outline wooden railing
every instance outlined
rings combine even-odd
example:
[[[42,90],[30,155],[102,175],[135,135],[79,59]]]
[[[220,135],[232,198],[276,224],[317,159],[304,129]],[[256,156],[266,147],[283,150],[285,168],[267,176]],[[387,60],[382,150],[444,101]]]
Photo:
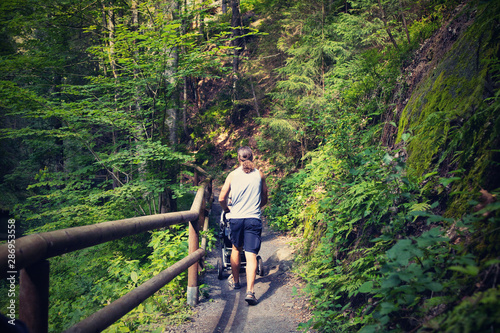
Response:
[[[199,188],[189,211],[176,212],[131,218],[29,235],[20,238],[15,241],[15,254],[11,255],[14,249],[6,244],[0,245],[0,279],[19,273],[19,319],[26,324],[31,333],[48,332],[49,284],[49,258],[136,234],[177,224],[189,222],[189,255],[130,292],[70,328],[65,332],[99,332],[108,327],[137,306],[182,272],[188,269],[188,279],[187,296],[188,304],[195,305],[198,301],[198,273],[199,261],[205,254],[204,241],[199,249],[199,228],[208,229],[208,207],[212,201],[211,179],[206,179]]]

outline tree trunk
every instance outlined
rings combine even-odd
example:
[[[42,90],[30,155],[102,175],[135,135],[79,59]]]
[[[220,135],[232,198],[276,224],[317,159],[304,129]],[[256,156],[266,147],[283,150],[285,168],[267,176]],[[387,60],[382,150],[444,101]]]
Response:
[[[108,59],[110,67],[111,73],[116,81],[118,77],[116,70],[116,65],[114,51],[114,44],[115,46],[114,37],[115,33],[114,14],[111,2],[103,3],[103,16],[104,22],[108,32]],[[120,175],[119,170],[113,168],[112,172],[112,176],[113,180],[112,187],[114,189],[121,186]],[[114,153],[118,152],[117,151],[116,144],[116,134],[113,128],[112,133],[112,141],[115,148]],[[115,109],[118,105],[118,94],[116,90],[115,92],[114,98],[115,102]]]
[[[235,108],[237,99],[238,101],[237,90],[237,86],[239,66],[239,56],[242,51],[244,47],[244,43],[243,38],[238,38],[242,35],[241,26],[242,26],[240,8],[240,0],[231,0],[232,16],[231,18],[232,36],[231,46],[234,47],[233,52],[232,77],[232,92],[233,112],[233,116],[236,112]]]
[[[173,87],[171,96],[166,95],[167,99],[165,102],[171,106],[166,111],[165,122],[169,132],[168,135],[169,142],[173,150],[178,142],[177,132],[178,124],[179,102],[179,94],[177,82],[177,78],[179,61],[179,48],[176,44],[171,50],[172,56],[172,60],[170,64],[170,69],[165,73],[169,85]],[[178,15],[180,7],[179,0],[174,0],[174,7],[172,13],[172,17],[174,21],[178,19]]]
[[[253,96],[255,109],[258,117],[260,117],[261,116],[259,110],[258,102],[255,91],[254,86],[252,81],[250,80],[251,87]]]
[[[187,93],[188,89],[187,84],[188,86],[188,78],[184,76],[183,85],[183,113],[182,111],[183,132],[186,138],[190,135],[189,134],[187,130],[187,120],[188,102],[188,98]]]
[[[399,49],[399,48],[391,32],[391,30],[387,23],[387,19],[386,19],[382,4],[381,5],[381,0],[378,0],[378,1],[380,8],[381,14],[381,18],[384,24],[384,26],[392,43],[397,50]]]
[[[131,8],[132,14],[132,23],[131,30],[137,33],[139,24],[138,4],[138,0],[132,0],[132,4]],[[141,114],[141,104],[142,96],[139,85],[137,84],[135,94],[135,104],[136,114]],[[134,79],[136,82],[139,78],[139,70],[134,68]],[[134,55],[137,59],[139,55],[137,50],[134,51]],[[138,128],[140,134],[142,131],[142,127]],[[134,40],[134,44],[136,44],[139,42],[136,40]]]
[[[177,204],[175,199],[173,199],[173,193],[171,189],[167,188],[164,192],[160,194],[160,213],[162,214],[170,212],[174,212],[177,211]]]
[[[408,44],[411,44],[410,37],[406,21],[404,13],[404,10],[403,5],[401,0],[399,0],[399,2],[401,14],[403,25],[406,33]]]
[[[112,7],[111,9],[112,4],[110,2],[109,5],[110,7],[106,8],[105,4],[103,2],[104,10],[104,14],[107,19],[106,24],[108,32],[108,40],[109,38],[108,45],[109,49],[108,53],[108,57],[113,77],[116,79],[118,78],[116,71],[116,63],[114,57],[114,36],[115,30],[114,17],[114,13]]]
[[[171,54],[172,60],[167,64],[167,69],[165,72],[166,84],[171,86],[172,95],[168,95],[165,90],[165,103],[170,106],[165,110],[164,124],[168,130],[168,140],[170,147],[175,150],[178,140],[177,132],[179,119],[178,118],[180,106],[180,96],[177,75],[178,77],[179,57],[180,47],[176,45],[171,49],[165,51]],[[169,186],[176,182],[179,171],[177,167],[170,167],[166,168],[166,162],[162,160],[160,168],[160,173],[167,183],[164,191],[159,196],[159,207],[160,213],[172,212],[177,210],[177,206],[173,191]],[[178,20],[181,7],[181,0],[172,0],[172,21]],[[182,33],[182,25],[177,31],[178,34]],[[165,136],[163,140],[167,139]]]
[[[243,50],[245,46],[243,38],[238,38],[243,34],[241,29],[242,25],[240,9],[240,0],[231,0],[232,13],[231,24],[232,30],[232,37],[233,39],[230,45],[234,47],[233,54],[233,74],[238,72],[239,66],[239,56]]]
[[[188,138],[187,124],[188,98],[188,77],[184,75],[183,80],[183,84],[182,107],[182,125],[183,131],[185,138]],[[184,18],[182,22],[182,35],[185,35],[187,32],[187,23],[185,18]],[[188,17],[187,16],[187,0],[184,0],[184,17]],[[186,49],[184,45],[182,51],[184,55],[186,51]]]

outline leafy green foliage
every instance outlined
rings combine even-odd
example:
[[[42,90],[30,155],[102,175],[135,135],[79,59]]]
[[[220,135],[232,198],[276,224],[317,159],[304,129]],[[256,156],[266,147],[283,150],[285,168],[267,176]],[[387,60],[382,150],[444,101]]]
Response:
[[[145,282],[184,257],[188,254],[187,226],[181,225],[142,236],[136,236],[106,244],[51,259],[52,279],[50,294],[51,304],[49,317],[51,321],[51,330],[61,331],[71,326]],[[148,299],[109,328],[110,332],[136,331],[141,327],[158,324],[161,320],[166,324],[173,324],[183,320],[189,313],[186,303],[185,294],[187,279],[185,272],[177,277]]]
[[[128,1],[105,6],[93,1],[5,1],[0,6],[1,24],[0,101],[3,143],[0,152],[9,158],[2,166],[2,208],[20,204],[15,212],[36,232],[165,211],[164,195],[184,201],[190,188],[179,181],[182,163],[196,159],[197,163],[209,164],[216,150],[214,142],[222,135],[226,124],[244,116],[255,97],[253,82],[258,82],[267,94],[263,108],[256,144],[274,166],[269,171],[284,177],[269,180],[272,204],[265,210],[272,227],[302,236],[298,273],[307,281],[315,318],[301,326],[326,332],[421,331],[486,331],[498,326],[499,215],[498,197],[498,100],[497,19],[499,6],[492,2],[478,4],[490,14],[466,34],[470,42],[485,41],[485,47],[472,47],[474,52],[453,51],[458,55],[440,66],[434,81],[421,85],[433,95],[416,94],[406,102],[409,78],[401,69],[413,60],[414,53],[452,14],[459,0],[400,0],[324,1],[244,0],[240,9],[249,11],[247,20],[260,19],[266,38],[252,30],[244,37],[251,62],[244,66],[258,81],[240,74],[237,89],[218,87],[214,80],[226,76],[231,55],[229,15],[213,17],[208,3],[176,13],[153,1],[143,1],[134,9]],[[176,227],[52,259],[51,326],[59,332],[120,296],[182,257],[186,251],[185,230]],[[160,331],[163,314],[175,321],[186,319],[182,280],[168,285],[109,329],[113,331]],[[182,130],[174,124],[175,113],[180,111],[180,87],[192,85],[192,106],[186,98],[186,116],[192,128],[184,127],[181,135],[199,150],[195,158],[170,138]],[[399,127],[399,132],[391,140],[398,148],[378,146],[386,126]],[[488,186],[482,193],[487,202],[471,201],[478,211],[472,214],[468,202],[484,184]],[[484,12],[472,2],[464,7],[469,18]],[[481,69],[470,81],[461,79],[472,67]],[[394,104],[409,105],[400,117]],[[236,91],[241,96],[239,103],[230,104]],[[252,139],[241,137],[233,141],[248,144]],[[234,152],[226,151],[223,158],[234,158]],[[138,21],[128,14],[137,10]],[[484,57],[474,62],[476,53]],[[203,98],[211,100],[201,107]]]
[[[480,188],[485,202],[495,202],[498,189],[498,173],[491,170],[497,163],[497,89],[481,94],[487,84],[477,81],[489,74],[496,83],[497,63],[495,59],[475,62],[468,60],[472,53],[464,50],[463,40],[453,48],[453,58],[465,62],[463,67],[448,58],[439,65],[441,76],[435,75],[434,87],[426,86],[421,90],[436,92],[432,99],[414,95],[415,101],[407,110],[418,113],[418,117],[401,116],[396,147],[380,148],[379,143],[384,126],[398,127],[394,102],[401,103],[407,86],[401,69],[411,61],[415,50],[440,27],[444,21],[457,14],[455,1],[366,1],[353,3],[337,2],[330,8],[326,2],[297,2],[277,18],[283,21],[284,32],[276,45],[287,57],[279,71],[277,89],[271,93],[273,118],[265,121],[259,146],[282,171],[290,171],[286,178],[270,182],[272,207],[267,208],[268,221],[275,228],[292,232],[303,237],[297,270],[307,282],[312,301],[314,318],[300,326],[305,330],[312,327],[322,332],[450,330],[468,330],[475,325],[485,330],[498,324],[485,316],[463,319],[463,326],[456,321],[463,308],[479,304],[472,295],[485,293],[484,311],[492,315],[498,306],[495,273],[498,268],[498,214],[496,202],[485,207],[480,201],[470,201],[484,211],[474,214],[468,201],[479,196]],[[488,22],[498,14],[498,6],[465,7],[461,15],[477,9],[481,15],[464,40],[479,40],[472,37],[485,32],[481,55],[485,60],[499,48],[489,43]],[[483,70],[466,82],[444,74],[444,69],[467,74],[473,62]],[[454,121],[459,109],[467,113],[461,120]],[[301,141],[300,132],[307,132],[307,141]],[[457,306],[463,297],[472,297],[461,306]],[[454,96],[454,100],[441,98],[443,94]],[[281,1],[270,1],[273,6],[280,7]],[[300,160],[304,167],[297,171]],[[421,110],[429,111],[422,117]]]
[[[388,155],[363,150],[358,156],[359,165],[349,173],[350,181],[345,183],[331,181],[322,195],[316,196],[304,211],[303,218],[305,240],[301,254],[297,261],[307,263],[300,266],[300,273],[308,283],[309,292],[313,295],[314,319],[301,327],[306,328],[311,326],[325,332],[347,332],[360,330],[364,332],[407,331],[423,325],[427,311],[437,311],[444,298],[450,304],[458,300],[461,294],[470,292],[469,286],[477,275],[488,276],[493,273],[489,265],[496,265],[495,261],[488,262],[466,250],[462,243],[450,242],[450,236],[455,240],[470,235],[485,219],[481,213],[471,214],[458,221],[430,213],[438,204],[430,205],[420,201],[418,186],[405,176],[404,164]],[[314,179],[316,168],[304,177],[303,185]],[[498,209],[496,205],[490,205],[483,211],[494,212]],[[489,223],[498,224],[497,213],[492,213],[496,217],[489,219]],[[307,226],[312,220],[314,224],[308,231]],[[416,235],[406,236],[411,230]],[[493,250],[488,257],[495,256]]]
[[[226,44],[231,29],[226,25],[211,24],[210,35],[192,28],[188,22],[210,10],[204,3],[177,12],[166,3],[142,0],[140,4],[84,1],[33,0],[25,1],[7,0],[0,5],[2,45],[10,46],[0,54],[0,69],[1,154],[10,162],[1,165],[2,209],[8,209],[29,233],[41,232],[175,210],[184,204],[192,188],[182,176],[183,164],[194,160],[193,154],[179,147],[171,134],[182,128],[171,124],[169,110],[179,108],[179,89],[186,80],[217,79],[227,71],[219,62],[229,54]],[[174,228],[156,233],[140,235],[51,259],[50,326],[53,331],[62,331],[120,296],[185,256],[187,250],[185,229]],[[110,329],[137,331],[140,325],[146,325],[168,314],[182,321],[187,314],[184,297],[185,275],[178,278]]]
[[[128,261],[118,255],[112,259],[108,272],[108,276],[99,281],[108,292],[103,292],[101,288],[97,294],[102,295],[100,303],[105,305],[107,297],[118,298],[133,288],[143,283],[188,255],[188,229],[184,226],[175,226],[170,230],[157,231],[153,233],[149,245],[152,251],[148,258],[147,264],[139,265],[139,260]],[[187,272],[184,272],[169,283],[135,309],[108,329],[112,332],[123,332],[126,327],[132,332],[151,325],[157,325],[163,315],[174,315],[169,319],[165,320],[166,325],[170,319],[170,324],[177,323],[185,319],[188,313],[186,304],[185,291],[187,284]]]
[[[498,305],[500,301],[498,288],[492,288],[483,292],[479,292],[470,297],[468,297],[457,305],[450,314],[436,318],[436,320],[426,325],[430,329],[437,328],[443,332],[487,332],[494,328],[499,327],[500,323],[498,318],[500,314]],[[439,320],[444,320],[440,325]]]

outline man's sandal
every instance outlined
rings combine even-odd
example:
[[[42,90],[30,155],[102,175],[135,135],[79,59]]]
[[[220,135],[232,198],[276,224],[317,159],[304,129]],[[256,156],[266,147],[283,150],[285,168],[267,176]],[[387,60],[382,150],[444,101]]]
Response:
[[[258,302],[255,296],[255,293],[250,291],[247,291],[246,295],[245,300],[249,305],[256,305]]]
[[[230,287],[230,288],[235,289],[239,289],[241,288],[241,284],[238,282],[235,283],[234,280],[234,278],[232,274],[231,274],[228,279],[228,283]]]

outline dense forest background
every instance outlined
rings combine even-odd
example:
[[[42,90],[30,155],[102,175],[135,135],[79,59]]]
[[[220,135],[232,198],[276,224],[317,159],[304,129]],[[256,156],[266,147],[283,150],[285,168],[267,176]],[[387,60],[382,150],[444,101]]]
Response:
[[[20,231],[27,234],[136,216],[188,209],[192,195],[192,165],[204,168],[220,182],[235,163],[235,147],[249,144],[258,154],[257,164],[267,175],[272,198],[265,212],[269,226],[299,237],[296,271],[306,283],[314,317],[299,328],[331,332],[432,332],[492,332],[500,330],[500,246],[499,187],[499,61],[500,3],[496,1],[426,0],[224,0],[220,1],[140,0],[5,0],[0,3],[0,47],[1,173],[0,204],[3,229],[8,218],[16,218]],[[178,226],[51,259],[50,331],[64,330],[175,262],[187,252],[186,231]],[[111,327],[109,331],[161,330],[160,325],[177,323],[190,315],[185,303],[185,276],[181,276]],[[3,314],[8,300],[0,300]]]

